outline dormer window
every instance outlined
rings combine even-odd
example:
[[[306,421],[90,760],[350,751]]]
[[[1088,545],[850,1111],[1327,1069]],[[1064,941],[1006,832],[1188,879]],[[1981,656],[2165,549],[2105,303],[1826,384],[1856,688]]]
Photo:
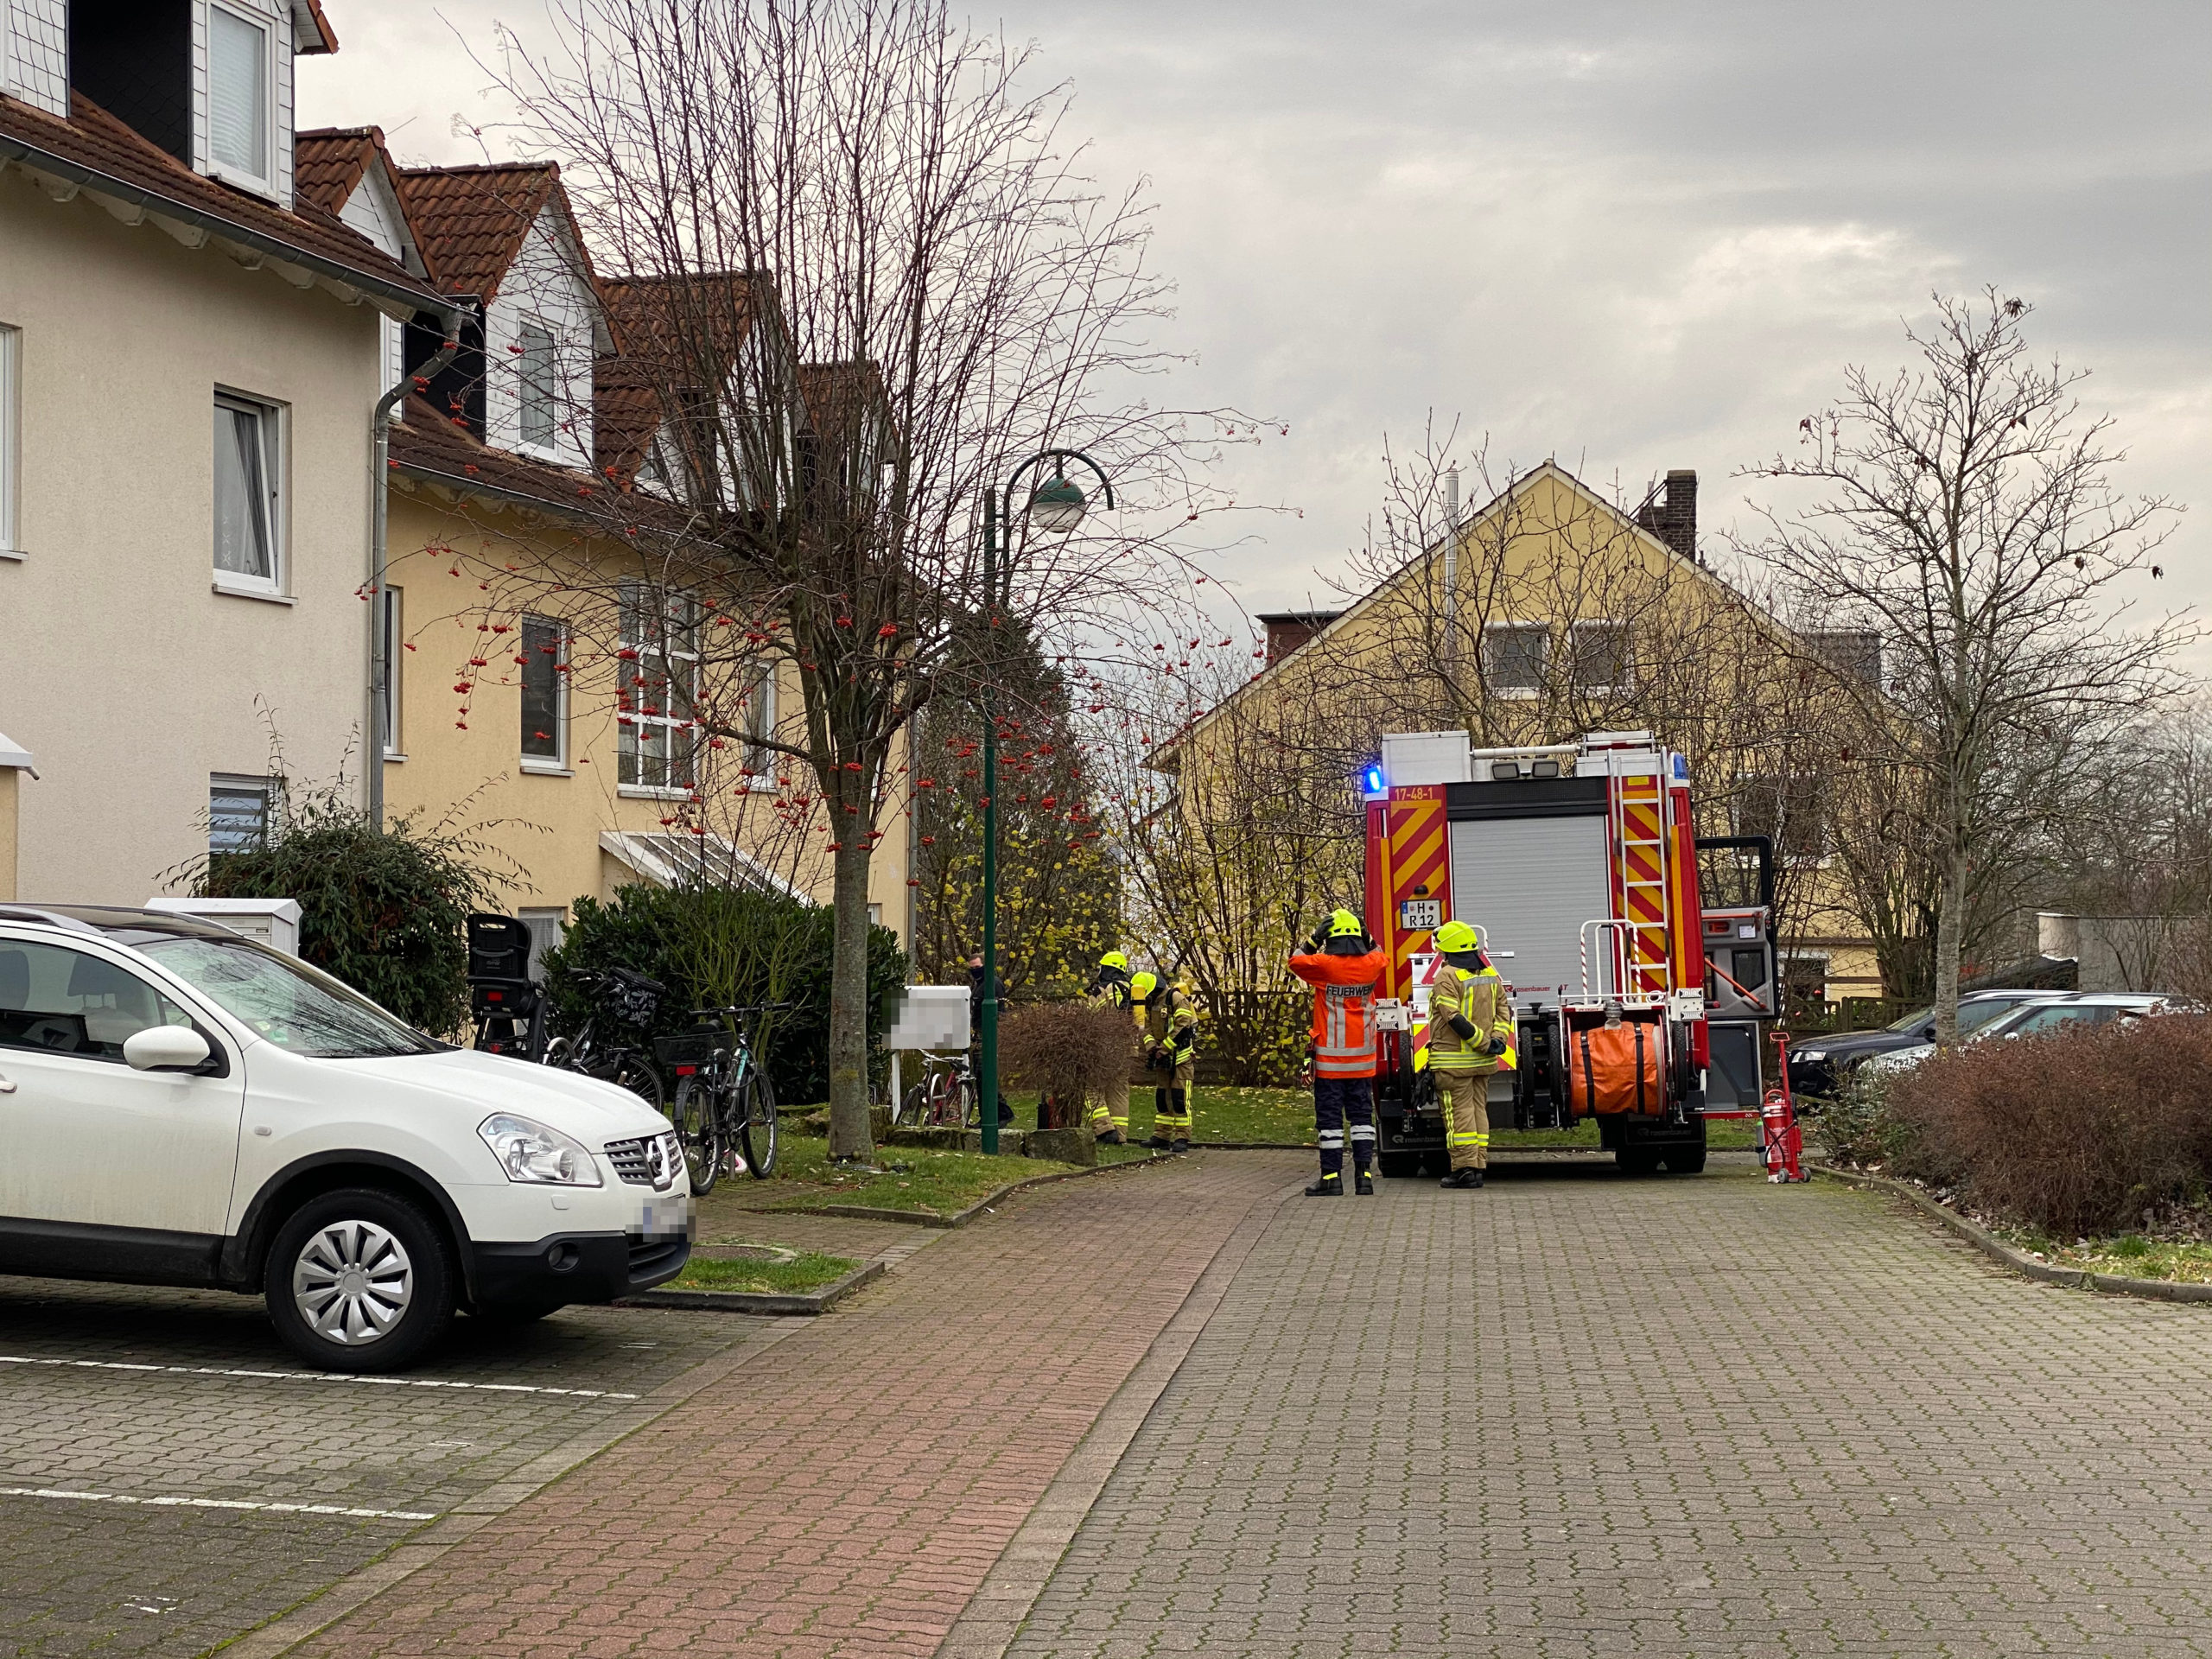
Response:
[[[558,377],[554,336],[549,329],[535,321],[525,321],[519,328],[518,389],[519,439],[523,444],[548,450],[555,446],[556,403]]]
[[[264,193],[271,190],[272,173],[270,114],[274,73],[273,31],[266,23],[213,0],[207,9],[207,151],[212,170],[227,180]]]

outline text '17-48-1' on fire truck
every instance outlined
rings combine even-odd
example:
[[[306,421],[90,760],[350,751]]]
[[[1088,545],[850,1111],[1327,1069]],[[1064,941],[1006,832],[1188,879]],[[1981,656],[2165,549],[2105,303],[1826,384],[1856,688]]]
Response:
[[[1761,1031],[1780,1009],[1772,921],[1773,851],[1766,837],[1695,837],[1688,761],[1643,732],[1593,732],[1573,743],[1509,749],[1475,749],[1464,732],[1390,735],[1365,775],[1365,919],[1389,959],[1377,1014],[1380,1039],[1376,1102],[1381,1171],[1395,1177],[1446,1168],[1445,1132],[1427,1058],[1428,989],[1439,963],[1432,936],[1448,919],[1471,924],[1511,995],[1517,1032],[1516,1065],[1491,1076],[1489,1106],[1495,1128],[1567,1130],[1594,1117],[1602,1143],[1630,1173],[1696,1173],[1706,1164],[1707,1116],[1757,1116],[1764,1095]],[[1740,887],[1744,903],[1707,907],[1700,895],[1705,886]]]

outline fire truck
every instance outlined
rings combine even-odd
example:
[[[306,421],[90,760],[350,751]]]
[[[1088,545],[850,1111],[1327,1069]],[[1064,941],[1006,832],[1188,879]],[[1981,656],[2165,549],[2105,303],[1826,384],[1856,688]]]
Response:
[[[1393,1177],[1445,1170],[1445,1132],[1427,1062],[1428,988],[1439,964],[1432,935],[1451,918],[1471,924],[1510,993],[1517,1033],[1514,1065],[1491,1075],[1488,1103],[1493,1128],[1568,1130],[1594,1118],[1601,1143],[1629,1173],[1697,1173],[1706,1165],[1707,1116],[1757,1116],[1766,1102],[1762,1032],[1779,1014],[1773,927],[1773,855],[1766,837],[1695,837],[1688,759],[1643,732],[1592,732],[1576,742],[1509,749],[1475,749],[1463,732],[1387,736],[1363,780],[1366,823],[1365,921],[1389,962],[1378,1001],[1379,1058],[1376,1096],[1380,1170]],[[1702,901],[1701,855],[1715,886],[1743,887],[1711,908]]]

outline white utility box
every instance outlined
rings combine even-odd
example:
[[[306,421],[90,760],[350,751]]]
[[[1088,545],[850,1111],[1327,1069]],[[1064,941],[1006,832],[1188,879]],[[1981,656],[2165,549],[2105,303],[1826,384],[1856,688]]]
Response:
[[[288,899],[157,897],[148,899],[145,909],[186,915],[219,924],[296,957],[302,910],[297,901]]]
[[[881,1046],[889,1050],[963,1050],[969,1046],[970,1029],[970,988],[965,985],[938,986],[911,984],[894,995],[894,1009]]]

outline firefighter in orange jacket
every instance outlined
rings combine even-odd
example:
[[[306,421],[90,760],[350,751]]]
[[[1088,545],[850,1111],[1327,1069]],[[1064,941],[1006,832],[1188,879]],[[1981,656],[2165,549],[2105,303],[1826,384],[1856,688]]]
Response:
[[[1372,1195],[1371,1166],[1375,1145],[1371,1084],[1377,1066],[1374,1008],[1376,988],[1385,975],[1388,959],[1351,912],[1338,908],[1288,963],[1291,972],[1314,988],[1312,1058],[1320,1174],[1305,1193],[1313,1197],[1340,1195],[1347,1122],[1352,1148],[1356,1192]]]

